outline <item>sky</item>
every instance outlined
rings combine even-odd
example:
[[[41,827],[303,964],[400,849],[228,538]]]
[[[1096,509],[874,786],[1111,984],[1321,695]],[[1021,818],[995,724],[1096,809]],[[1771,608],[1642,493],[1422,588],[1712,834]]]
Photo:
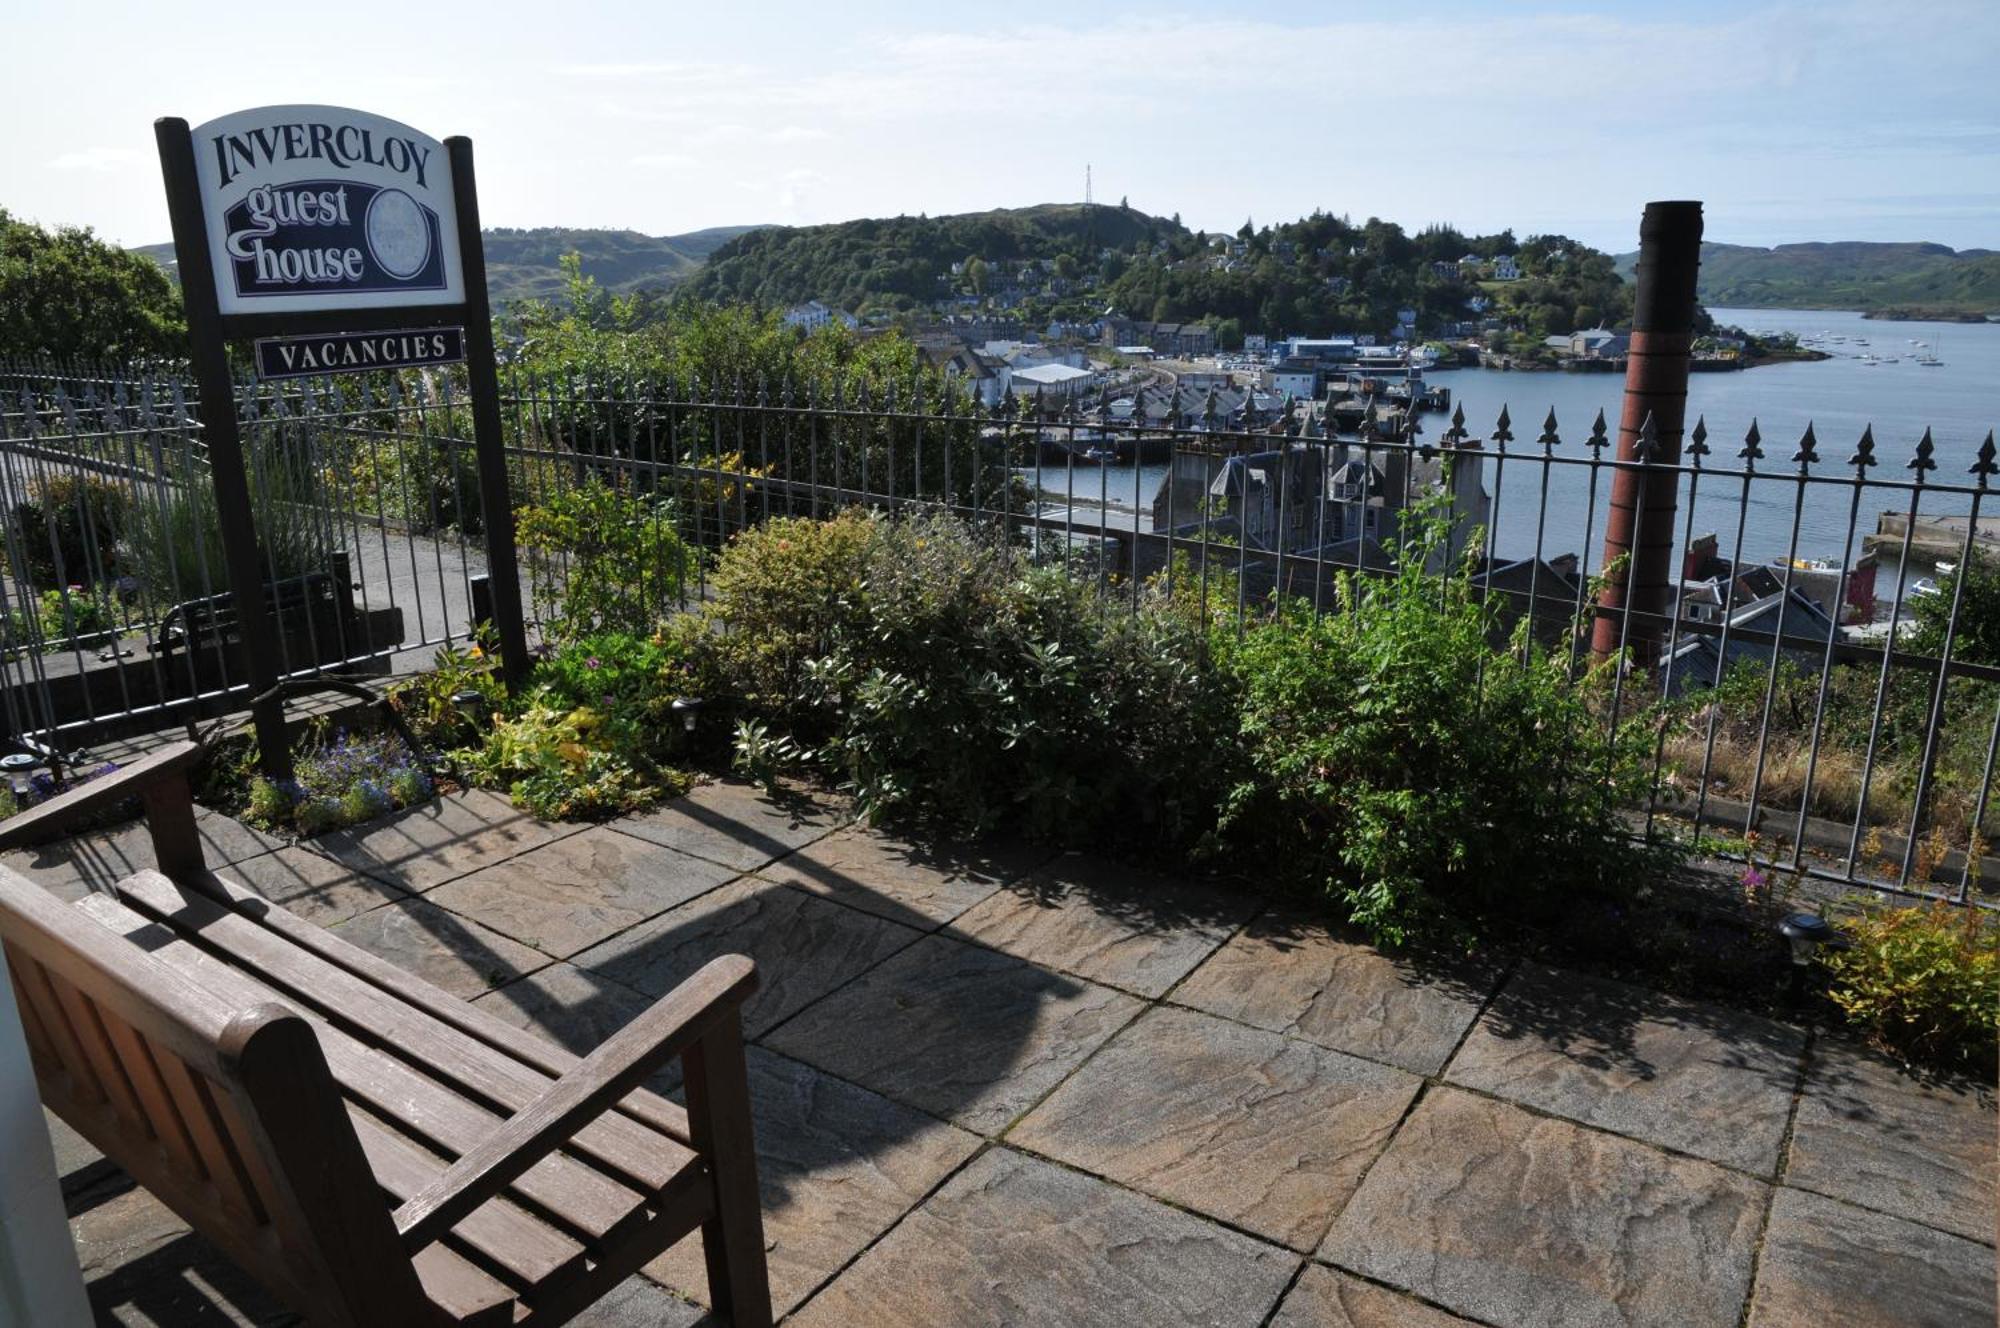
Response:
[[[45,224],[81,224],[125,245],[169,238],[151,121],[175,114],[193,123],[260,104],[352,106],[474,143],[486,226],[609,226],[663,235],[727,224],[806,224],[902,213],[940,214],[1083,198],[1088,164],[1096,196],[1220,231],[1323,211],[1473,231],[1559,232],[1611,251],[1631,250],[1646,200],[1700,198],[1710,240],[1756,245],[1834,239],[1917,240],[2000,249],[2000,2],[1982,0],[1872,0],[1867,4],[1673,0],[1653,4],[1431,0],[1419,5],[1097,3],[1072,6],[613,3],[422,0],[249,5],[6,1],[0,24],[11,50],[0,98],[0,207]]]

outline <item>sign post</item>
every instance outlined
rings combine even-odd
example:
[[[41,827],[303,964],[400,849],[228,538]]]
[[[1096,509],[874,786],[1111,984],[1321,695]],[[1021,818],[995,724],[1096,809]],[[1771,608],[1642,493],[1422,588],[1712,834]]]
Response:
[[[527,667],[513,522],[501,436],[497,378],[469,139],[436,140],[380,116],[328,106],[279,106],[232,113],[191,130],[183,118],[160,118],[155,127],[187,313],[192,358],[213,474],[227,574],[253,697],[265,697],[280,678],[280,644],[262,589],[268,578],[257,536],[225,343],[232,338],[255,338],[259,375],[274,378],[467,362],[485,540],[503,673],[513,683]],[[291,773],[281,703],[271,698],[252,707],[263,767],[275,779]]]

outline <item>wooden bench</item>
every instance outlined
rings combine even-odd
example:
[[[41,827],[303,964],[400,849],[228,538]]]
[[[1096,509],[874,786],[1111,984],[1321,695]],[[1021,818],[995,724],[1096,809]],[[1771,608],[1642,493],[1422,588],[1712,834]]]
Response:
[[[758,982],[752,961],[736,954],[716,959],[584,1058],[508,1025],[206,870],[187,775],[202,750],[182,742],[0,824],[0,848],[36,840],[75,817],[140,795],[159,864],[73,906],[0,867],[0,934],[44,1103],[276,1295],[317,1326],[550,1325],[566,1322],[667,1247],[700,1228],[713,1307],[737,1325],[768,1325],[770,1314],[739,1012]],[[687,1109],[638,1086],[673,1056],[682,1066]]]

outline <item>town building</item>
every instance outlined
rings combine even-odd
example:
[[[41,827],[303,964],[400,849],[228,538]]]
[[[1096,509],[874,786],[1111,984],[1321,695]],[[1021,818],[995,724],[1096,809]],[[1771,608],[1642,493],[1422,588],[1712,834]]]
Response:
[[[817,300],[812,300],[789,309],[781,316],[784,325],[810,332],[836,322],[847,328],[852,329],[858,326],[858,321],[853,315]]]

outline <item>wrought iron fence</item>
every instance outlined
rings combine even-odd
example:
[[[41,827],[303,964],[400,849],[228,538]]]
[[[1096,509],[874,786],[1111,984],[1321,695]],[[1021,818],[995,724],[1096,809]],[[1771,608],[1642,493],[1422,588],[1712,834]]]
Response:
[[[1981,510],[1996,470],[1992,440],[1951,439],[1962,475],[1948,474],[1928,433],[1891,459],[1869,433],[1829,456],[1813,433],[1768,449],[1753,419],[1729,445],[1698,420],[1679,459],[1619,459],[1602,415],[1573,433],[1550,414],[1531,438],[1519,438],[1505,409],[1487,434],[1386,401],[1303,404],[1251,392],[1128,392],[1118,400],[1003,398],[989,408],[918,385],[844,397],[767,384],[716,386],[607,377],[517,378],[503,383],[520,504],[598,479],[659,497],[655,518],[704,549],[773,514],[825,515],[846,506],[943,511],[1004,525],[1024,544],[1136,604],[1147,578],[1213,577],[1234,587],[1239,628],[1266,612],[1274,593],[1334,612],[1340,577],[1391,572],[1401,515],[1429,493],[1454,511],[1451,555],[1508,628],[1524,619],[1545,645],[1587,663],[1613,478],[1622,471],[1676,495],[1675,586],[1657,612],[1627,602],[1614,616],[1621,647],[1649,638],[1658,665],[1624,672],[1607,722],[1659,726],[1646,829],[1669,817],[1705,826],[1721,848],[1838,882],[1985,903],[1995,755],[2000,749],[2000,658],[1986,658],[1994,633],[1967,634],[1966,576],[1929,608],[1920,554],[1963,566],[2000,554],[2000,521],[1981,531]],[[543,610],[560,588],[560,568],[544,569],[531,602]],[[698,565],[685,594],[704,593]]]
[[[516,374],[503,380],[503,421],[530,629],[557,610],[576,555],[538,517],[597,487],[631,496],[680,553],[650,572],[663,608],[706,595],[707,559],[684,559],[774,515],[825,516],[849,507],[944,512],[1004,527],[1029,550],[1135,605],[1148,579],[1195,578],[1230,587],[1239,628],[1283,597],[1320,613],[1341,611],[1340,578],[1391,572],[1405,516],[1427,497],[1451,513],[1453,538],[1435,570],[1468,576],[1499,617],[1584,667],[1599,606],[1606,512],[1617,475],[1675,495],[1674,584],[1657,610],[1624,599],[1615,638],[1657,662],[1622,673],[1604,721],[1657,727],[1646,831],[1668,820],[1705,826],[1721,848],[1832,881],[1989,904],[1994,762],[2000,750],[2000,626],[1982,621],[1961,574],[1940,594],[1923,561],[1966,568],[2000,556],[2000,523],[1981,521],[1996,466],[1993,441],[1921,437],[1892,453],[1867,433],[1835,450],[1814,436],[1768,444],[1753,421],[1694,425],[1677,460],[1655,438],[1621,461],[1604,422],[1544,421],[1524,438],[1504,410],[1487,433],[1384,397],[1303,404],[1248,390],[1187,392],[1129,384],[1095,398],[974,401],[939,380],[871,388],[649,381],[631,376]],[[198,413],[172,379],[73,374],[56,381],[0,375],[0,496],[8,555],[0,605],[20,627],[0,662],[6,721],[17,738],[61,746],[103,728],[241,698],[225,636],[213,626],[220,561],[191,541],[140,566],[126,525],[108,539],[87,519],[51,522],[50,501],[81,518],[100,480],[140,514],[173,511],[202,486]],[[266,499],[270,594],[286,595],[288,667],[295,672],[410,666],[471,631],[480,570],[477,487],[465,401],[448,374],[243,388],[255,490]],[[106,599],[113,626],[79,632],[74,605]],[[64,670],[108,677],[78,695]]]
[[[183,724],[245,704],[249,679],[230,603],[213,488],[193,390],[175,373],[126,378],[114,370],[33,365],[0,368],[0,717],[13,741],[62,764],[74,751],[114,736]],[[476,532],[476,486],[462,394],[447,377],[401,381],[388,377],[279,387],[245,382],[238,398],[256,524],[284,674],[379,673],[427,662],[433,647],[470,631],[473,584],[485,567]]]

